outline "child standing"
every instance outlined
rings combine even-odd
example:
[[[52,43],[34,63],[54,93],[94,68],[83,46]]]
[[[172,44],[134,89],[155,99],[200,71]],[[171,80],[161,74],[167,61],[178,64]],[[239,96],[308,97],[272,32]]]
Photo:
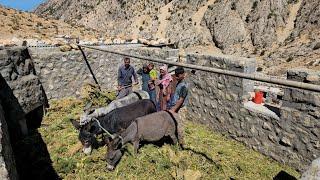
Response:
[[[158,76],[157,72],[154,68],[154,64],[153,63],[149,63],[148,66],[150,79],[148,84],[149,88],[149,95],[151,100],[156,104],[157,104],[156,99],[156,94],[155,81],[156,81]]]

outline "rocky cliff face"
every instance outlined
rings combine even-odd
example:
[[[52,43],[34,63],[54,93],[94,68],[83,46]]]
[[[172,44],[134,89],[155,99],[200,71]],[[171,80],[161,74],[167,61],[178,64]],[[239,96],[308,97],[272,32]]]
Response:
[[[166,38],[170,43],[175,43],[181,48],[209,47],[212,52],[254,57],[260,60],[260,66],[262,70],[270,74],[283,74],[288,67],[303,66],[319,70],[319,47],[320,39],[319,32],[320,2],[316,0],[232,0],[191,0],[158,0],[152,1],[132,0],[114,0],[108,1],[98,0],[88,1],[82,0],[78,1],[74,0],[63,1],[59,0],[49,0],[36,9],[37,14],[60,19],[71,22],[75,21],[88,27],[104,31],[108,37],[157,39]]]

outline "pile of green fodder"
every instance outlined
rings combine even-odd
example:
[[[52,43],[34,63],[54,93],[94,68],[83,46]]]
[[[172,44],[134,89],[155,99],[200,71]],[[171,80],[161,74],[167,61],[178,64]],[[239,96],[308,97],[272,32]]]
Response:
[[[138,154],[134,156],[132,145],[128,145],[123,157],[114,171],[110,172],[106,170],[106,163],[104,159],[106,151],[106,147],[102,147],[96,150],[89,156],[84,155],[81,150],[81,145],[78,140],[78,132],[72,125],[69,120],[72,118],[78,119],[83,110],[85,102],[81,100],[67,98],[50,102],[50,107],[44,119],[43,124],[39,131],[46,143],[53,162],[53,166],[61,178],[68,179],[153,179],[195,179],[199,178],[206,179],[271,179],[282,170],[287,172],[295,177],[299,177],[299,173],[292,168],[281,164],[253,150],[246,147],[241,143],[237,142],[212,131],[207,127],[187,121],[185,131],[186,150],[181,150],[177,145],[165,144],[161,147],[151,144],[147,144],[141,147]]]
[[[100,92],[98,85],[88,83],[81,87],[81,98],[85,105],[91,104],[90,108],[95,108],[107,105],[108,104],[113,100],[116,98],[116,91],[101,90]]]

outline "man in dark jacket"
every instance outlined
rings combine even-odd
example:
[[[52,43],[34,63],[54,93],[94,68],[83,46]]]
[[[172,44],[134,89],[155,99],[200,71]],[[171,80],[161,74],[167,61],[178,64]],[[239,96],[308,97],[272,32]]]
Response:
[[[132,77],[134,78],[135,84],[138,84],[137,74],[136,73],[133,67],[133,66],[130,65],[130,58],[126,57],[124,59],[124,65],[120,66],[118,70],[118,88],[119,92],[117,96],[117,99],[119,99],[126,96],[131,93],[132,93],[132,85],[133,85],[132,81]]]

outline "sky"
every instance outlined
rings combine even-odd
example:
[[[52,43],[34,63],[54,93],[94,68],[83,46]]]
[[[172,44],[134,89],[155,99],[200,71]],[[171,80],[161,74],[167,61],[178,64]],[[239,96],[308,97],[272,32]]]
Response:
[[[0,0],[0,4],[3,6],[13,8],[20,10],[27,11],[31,11],[35,9],[40,3],[44,2],[44,0]]]

